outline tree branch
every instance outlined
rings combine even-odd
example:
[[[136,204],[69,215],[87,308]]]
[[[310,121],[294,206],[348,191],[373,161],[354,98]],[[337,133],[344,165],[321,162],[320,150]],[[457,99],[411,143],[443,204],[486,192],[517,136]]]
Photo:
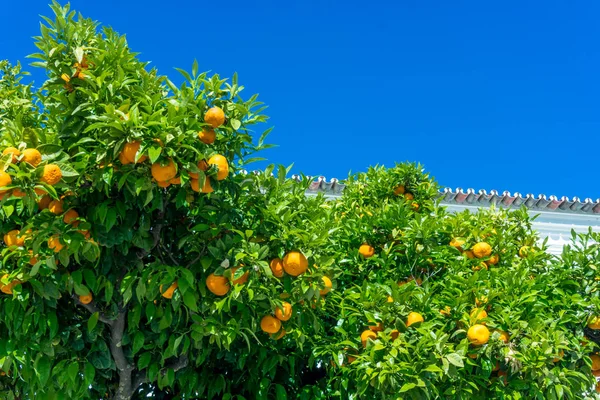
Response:
[[[184,354],[176,358],[165,364],[165,366],[160,370],[161,375],[164,375],[168,369],[172,369],[176,372],[188,366],[189,362],[188,356]],[[132,395],[139,387],[141,385],[149,382],[146,372],[146,370],[137,373],[132,386]]]
[[[127,312],[126,308],[120,308],[118,316],[111,326],[111,335],[109,347],[119,375],[119,386],[114,398],[119,400],[131,398],[132,391],[131,387],[132,383],[132,372],[134,367],[127,362],[122,346],[122,340],[125,327]]]
[[[98,312],[99,316],[99,321],[100,321],[110,326],[114,323],[115,320],[113,319],[108,318],[105,314],[101,312],[93,301],[92,302],[88,304],[84,304],[80,301],[78,296],[74,293],[72,296],[77,306],[78,305],[86,309],[92,314]]]
[[[151,232],[153,238],[153,242],[149,250],[142,249],[137,253],[138,259],[142,259],[148,255],[158,244],[160,240],[160,237],[163,226],[163,222],[158,222],[157,224],[152,227]],[[163,205],[158,214],[157,218],[159,221],[164,218],[165,210],[165,206],[166,208],[164,197],[163,199]]]

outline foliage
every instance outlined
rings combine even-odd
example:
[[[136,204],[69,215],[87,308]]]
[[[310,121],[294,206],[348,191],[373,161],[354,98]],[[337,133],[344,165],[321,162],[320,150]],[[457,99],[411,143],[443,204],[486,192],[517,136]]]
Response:
[[[600,234],[576,235],[559,258],[549,255],[533,230],[526,210],[451,214],[435,202],[439,187],[420,165],[400,164],[388,169],[378,166],[348,177],[343,197],[336,199],[305,195],[310,179],[291,180],[283,165],[248,175],[243,170],[264,148],[268,129],[255,141],[252,130],[267,120],[256,94],[244,100],[236,75],[231,81],[199,72],[195,62],[190,72],[180,70],[183,82],[179,87],[137,58],[121,35],[54,3],[54,19],[44,18],[33,65],[44,68],[48,78],[38,90],[22,82],[22,68],[0,61],[0,126],[2,149],[15,146],[22,155],[3,154],[0,165],[12,180],[0,188],[0,229],[3,236],[0,269],[0,397],[8,399],[208,398],[391,399],[582,398],[595,388],[591,370],[597,330],[586,327],[599,312]],[[306,273],[275,277],[270,262],[298,250],[309,260]],[[283,330],[271,336],[261,330],[261,318],[275,313],[285,300],[293,306],[292,318],[282,322]],[[224,110],[225,122],[216,128],[215,143],[200,141],[197,133],[211,129],[203,118],[214,106]],[[473,346],[466,333],[476,323],[485,323],[492,334],[487,345]],[[172,159],[179,179],[157,182],[152,169],[162,168]],[[59,167],[63,177],[58,184],[47,183],[44,170],[50,163]],[[480,241],[491,245],[491,254],[479,259],[468,252]],[[25,148],[42,152],[41,164],[25,162]],[[217,296],[205,283],[211,275],[227,293]],[[225,155],[228,166],[210,164],[212,155]],[[410,312],[420,313],[424,322],[407,324]],[[488,313],[482,321],[472,315],[475,307]],[[214,192],[194,191],[208,180]],[[376,331],[362,346],[361,332]],[[132,145],[132,161],[124,155]]]

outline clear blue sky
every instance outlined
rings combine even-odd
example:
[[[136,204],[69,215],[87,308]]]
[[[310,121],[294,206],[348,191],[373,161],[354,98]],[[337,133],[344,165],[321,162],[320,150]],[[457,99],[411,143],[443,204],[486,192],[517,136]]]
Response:
[[[422,162],[443,186],[600,198],[599,170],[600,152],[600,23],[600,3],[588,1],[513,1],[503,2],[471,1],[256,1],[157,1],[74,0],[70,4],[85,15],[128,35],[129,46],[165,74],[176,76],[175,67],[189,68],[195,57],[203,69],[229,76],[236,70],[248,92],[258,92],[269,106],[270,124],[276,127],[269,140],[280,146],[265,153],[271,163],[295,164],[294,172],[343,178],[351,171],[364,171],[369,166],[407,160]],[[0,58],[27,63],[24,56],[35,51],[31,38],[39,32],[39,14],[49,15],[48,1],[35,0],[27,2],[7,1],[2,4],[3,21],[0,25]]]

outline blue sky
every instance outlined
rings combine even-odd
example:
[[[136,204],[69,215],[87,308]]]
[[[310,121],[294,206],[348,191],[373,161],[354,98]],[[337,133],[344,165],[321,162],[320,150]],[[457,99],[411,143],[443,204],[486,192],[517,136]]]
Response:
[[[479,1],[381,1],[377,2],[337,1],[261,2],[238,1],[98,1],[74,0],[71,7],[127,35],[130,46],[165,74],[176,77],[175,67],[189,68],[196,57],[202,70],[209,70],[228,77],[236,70],[248,93],[258,92],[268,106],[269,124],[276,127],[269,139],[280,146],[264,153],[271,163],[294,164],[294,172],[341,178],[379,163],[388,166],[406,160],[422,162],[442,186],[600,198],[599,170],[600,152],[600,55],[598,43],[600,2],[574,1],[483,2]],[[2,5],[3,22],[0,26],[0,58],[27,63],[24,56],[35,51],[31,37],[39,33],[39,14],[49,15],[48,1],[32,0],[25,6],[15,0]]]

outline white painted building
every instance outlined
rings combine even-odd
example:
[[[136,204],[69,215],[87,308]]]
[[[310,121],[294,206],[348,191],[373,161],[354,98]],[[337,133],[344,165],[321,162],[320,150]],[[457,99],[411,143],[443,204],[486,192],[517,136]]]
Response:
[[[484,190],[476,191],[472,189],[464,190],[460,188],[454,190],[447,188],[440,192],[440,204],[447,207],[450,212],[460,212],[466,210],[474,212],[481,208],[488,208],[492,207],[508,209],[516,209],[525,206],[532,217],[538,215],[532,223],[532,227],[539,232],[541,239],[548,238],[549,253],[560,254],[564,245],[571,242],[571,230],[580,233],[588,232],[590,226],[594,232],[600,232],[600,199],[594,200],[588,198],[582,201],[576,197],[572,199],[565,197],[559,198],[555,196],[535,195],[529,194],[524,196],[518,193],[511,194],[507,192],[499,193],[493,190],[488,193]],[[332,179],[328,183],[324,177],[319,177],[310,185],[307,195],[314,195],[320,192],[324,193],[326,197],[334,198],[342,196],[344,186],[336,179]],[[293,179],[300,179],[298,175]]]

